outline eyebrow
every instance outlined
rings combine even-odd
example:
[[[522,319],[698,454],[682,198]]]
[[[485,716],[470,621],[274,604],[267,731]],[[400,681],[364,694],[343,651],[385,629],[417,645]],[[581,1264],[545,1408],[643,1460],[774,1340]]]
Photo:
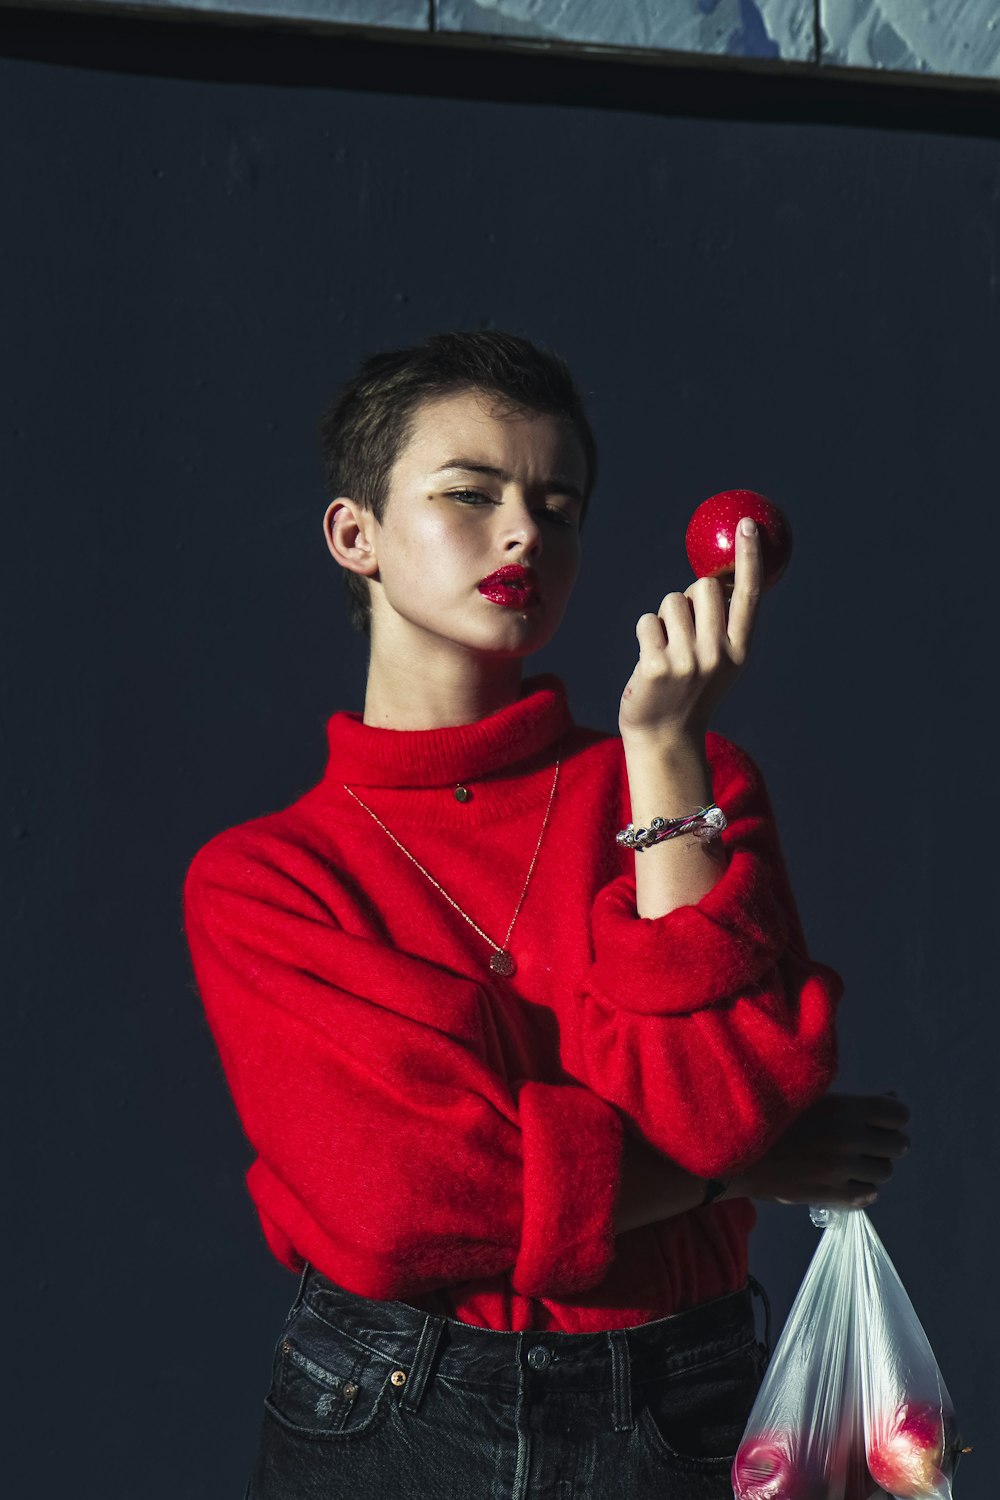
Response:
[[[449,459],[437,472],[440,473],[449,470],[478,473],[499,479],[504,482],[511,482],[513,477],[508,471],[478,463],[462,458]],[[560,476],[553,476],[545,481],[545,491],[554,491],[565,494],[583,503],[583,495],[581,489],[574,483]]]

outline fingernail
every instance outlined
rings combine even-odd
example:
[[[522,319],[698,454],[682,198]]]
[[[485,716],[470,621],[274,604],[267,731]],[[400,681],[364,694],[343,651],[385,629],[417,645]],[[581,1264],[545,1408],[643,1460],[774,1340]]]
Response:
[[[749,537],[754,535],[757,529],[756,524],[751,518],[743,518],[740,523],[740,527],[742,534]]]

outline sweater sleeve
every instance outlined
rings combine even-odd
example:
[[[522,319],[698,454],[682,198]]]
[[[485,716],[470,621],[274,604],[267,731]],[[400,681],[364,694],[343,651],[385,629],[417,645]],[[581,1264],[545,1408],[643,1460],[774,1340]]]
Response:
[[[243,1130],[257,1155],[246,1177],[268,1244],[293,1269],[306,1257],[337,1282],[362,1295],[388,1299],[510,1270],[515,1291],[549,1298],[588,1289],[603,1280],[614,1253],[614,1215],[620,1179],[622,1123],[616,1109],[577,1084],[508,1083],[482,987],[458,974],[341,929],[297,866],[229,829],[201,848],[188,869],[183,891],[184,923],[197,985]]]
[[[656,918],[638,917],[634,868],[599,889],[592,908],[592,956],[578,994],[579,1011],[566,1059],[571,1074],[621,1110],[631,1126],[659,1150],[699,1177],[726,1176],[762,1156],[797,1114],[828,1088],[836,1072],[835,1013],[844,986],[839,973],[809,956],[763,777],[748,754],[722,737],[710,733],[706,740],[714,797],[729,819],[722,836],[725,864],[716,885],[702,899]]]

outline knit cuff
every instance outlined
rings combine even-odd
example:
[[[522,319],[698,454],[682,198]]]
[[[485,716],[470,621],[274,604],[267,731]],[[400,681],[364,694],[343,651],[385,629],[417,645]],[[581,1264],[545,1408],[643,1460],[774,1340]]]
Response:
[[[522,1134],[523,1176],[523,1214],[520,1247],[512,1278],[515,1291],[528,1296],[557,1297],[588,1290],[603,1281],[615,1253],[615,1216],[621,1176],[622,1124],[617,1110],[581,1086],[526,1082],[519,1087],[518,1104]]]
[[[592,915],[594,959],[587,978],[587,989],[620,1009],[640,1013],[670,1014],[696,1011],[731,997],[758,983],[773,967],[788,943],[788,920],[773,891],[768,864],[757,852],[737,846],[731,850],[728,865],[713,888],[695,904],[683,905],[657,918],[638,917],[635,874],[621,875],[602,888],[595,899]]]

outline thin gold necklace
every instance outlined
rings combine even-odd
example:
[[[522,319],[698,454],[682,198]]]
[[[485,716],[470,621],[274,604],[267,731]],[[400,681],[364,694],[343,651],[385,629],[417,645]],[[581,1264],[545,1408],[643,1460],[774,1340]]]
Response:
[[[537,859],[548,821],[559,775],[560,760],[557,756],[555,771],[544,818],[536,847],[519,900],[502,945],[496,944],[472,919],[402,844],[367,804],[344,783],[343,787],[386,833],[393,842],[444,897],[457,912],[472,926],[494,951],[489,961],[490,971],[507,978],[516,973],[516,963],[508,947],[514,924],[522,906]]]

